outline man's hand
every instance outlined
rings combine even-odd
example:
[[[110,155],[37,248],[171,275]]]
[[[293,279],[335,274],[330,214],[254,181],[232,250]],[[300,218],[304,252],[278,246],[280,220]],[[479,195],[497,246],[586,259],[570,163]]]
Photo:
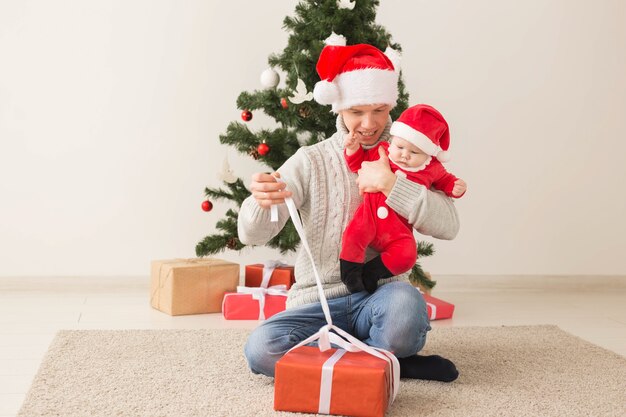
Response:
[[[286,184],[281,182],[277,182],[275,178],[280,178],[280,174],[277,171],[271,174],[265,173],[256,173],[252,175],[252,180],[250,186],[251,193],[261,207],[267,209],[276,204],[280,204],[284,203],[286,197],[290,197],[292,193],[285,190]]]
[[[344,147],[348,156],[353,155],[359,149],[360,145],[356,139],[356,135],[352,132],[349,133],[344,135]]]
[[[363,162],[361,168],[358,172],[358,177],[356,181],[360,194],[367,192],[381,192],[388,196],[396,182],[397,178],[395,174],[391,171],[388,158],[386,152],[382,147],[378,147],[379,159],[375,161],[369,161]]]
[[[453,196],[458,197],[462,195],[466,192],[467,188],[467,184],[461,179],[457,179],[454,184],[452,192]]]

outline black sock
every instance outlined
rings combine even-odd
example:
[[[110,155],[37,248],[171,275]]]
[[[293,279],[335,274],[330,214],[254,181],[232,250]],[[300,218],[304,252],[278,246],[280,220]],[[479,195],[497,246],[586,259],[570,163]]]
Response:
[[[392,277],[393,275],[386,267],[383,263],[381,257],[377,255],[377,257],[369,261],[364,265],[363,272],[363,283],[366,290],[371,294],[375,292],[378,286],[378,281],[381,279]]]
[[[404,358],[398,358],[400,364],[401,378],[405,378],[440,381],[445,382],[451,382],[458,378],[459,373],[453,362],[438,355],[424,356],[414,355]]]
[[[360,263],[353,262],[340,259],[340,267],[341,281],[345,284],[348,289],[350,293],[356,293],[364,290],[363,279],[362,277],[364,264]]]

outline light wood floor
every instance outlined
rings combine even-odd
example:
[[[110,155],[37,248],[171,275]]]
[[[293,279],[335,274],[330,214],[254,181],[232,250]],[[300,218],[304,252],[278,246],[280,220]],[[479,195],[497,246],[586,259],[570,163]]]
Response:
[[[219,314],[171,317],[149,307],[149,278],[0,278],[0,417],[15,416],[51,340],[58,329],[118,329],[221,328],[255,328],[257,321],[225,321]],[[455,317],[450,320],[432,322],[432,326],[480,326],[554,324],[571,333],[626,357],[626,277],[593,277],[441,276],[435,278],[440,282],[432,295],[456,304]]]

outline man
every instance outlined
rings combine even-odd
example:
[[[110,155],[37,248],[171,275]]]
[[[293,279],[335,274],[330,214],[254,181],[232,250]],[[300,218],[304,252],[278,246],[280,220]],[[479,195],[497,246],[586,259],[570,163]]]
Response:
[[[339,256],[342,233],[361,200],[360,194],[364,192],[383,192],[387,197],[386,204],[410,222],[420,233],[443,239],[453,239],[458,232],[459,222],[453,203],[443,194],[427,190],[424,186],[393,175],[383,150],[378,161],[364,162],[358,176],[349,171],[343,156],[344,134],[354,135],[362,146],[369,147],[389,138],[390,119],[389,112],[395,106],[398,95],[397,84],[399,71],[384,53],[370,45],[328,45],[322,51],[316,68],[322,80],[315,86],[314,98],[322,104],[332,104],[333,112],[338,113],[337,131],[333,136],[313,146],[301,148],[274,174],[257,173],[252,176],[251,188],[252,194],[241,206],[238,222],[239,239],[245,244],[264,245],[282,229],[290,216],[283,199],[291,196],[300,213],[310,247],[319,272],[334,324],[370,345],[392,351],[399,359],[402,377],[446,381],[457,379],[458,373],[452,362],[437,355],[423,356],[415,354],[423,348],[430,327],[425,302],[419,291],[409,284],[407,274],[380,280],[378,290],[371,294],[365,291],[351,294],[340,278]],[[253,331],[245,347],[245,354],[252,372],[273,376],[275,363],[290,348],[316,332],[326,323],[319,300],[312,266],[304,251],[300,249],[295,264],[296,282],[289,291],[287,310],[270,318]],[[269,207],[278,204],[279,222],[271,222]],[[370,253],[369,258],[376,258],[376,253]],[[275,181],[279,176],[285,183]]]

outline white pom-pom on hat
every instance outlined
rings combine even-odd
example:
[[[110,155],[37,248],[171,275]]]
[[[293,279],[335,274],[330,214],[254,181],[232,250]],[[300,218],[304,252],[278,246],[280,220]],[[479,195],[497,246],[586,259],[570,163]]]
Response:
[[[437,153],[436,157],[439,162],[443,163],[448,162],[451,158],[450,152],[448,151],[441,151]]]
[[[316,83],[313,92],[314,99],[319,103],[325,105],[332,104],[339,99],[339,90],[336,84],[332,82],[322,80]]]
[[[396,72],[399,72],[401,68],[401,53],[398,51],[388,46],[384,52],[385,54],[389,59],[392,63]]]

